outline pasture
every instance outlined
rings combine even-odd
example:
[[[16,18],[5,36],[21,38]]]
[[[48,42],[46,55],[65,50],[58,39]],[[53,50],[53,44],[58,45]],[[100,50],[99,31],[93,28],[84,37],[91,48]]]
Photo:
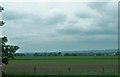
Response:
[[[16,56],[14,60],[10,60],[10,63],[8,65],[4,65],[3,68],[4,68],[4,72],[8,75],[87,75],[85,74],[90,75],[114,75],[118,74],[118,57],[116,56]]]

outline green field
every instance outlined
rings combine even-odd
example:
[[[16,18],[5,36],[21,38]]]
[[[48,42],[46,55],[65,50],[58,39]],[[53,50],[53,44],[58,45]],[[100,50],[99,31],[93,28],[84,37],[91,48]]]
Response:
[[[4,70],[6,74],[11,75],[17,74],[18,75],[26,74],[29,75],[47,75],[45,74],[50,75],[64,75],[68,74],[73,75],[83,75],[87,74],[98,75],[100,74],[101,75],[107,74],[111,75],[118,74],[118,57],[116,56],[19,56],[15,57],[15,58],[16,59],[10,60],[10,64],[9,64],[6,66],[4,66]],[[17,69],[16,71],[13,69]]]
[[[91,61],[96,62],[102,61],[102,62],[106,61],[104,62],[108,61],[106,62],[117,62],[118,60],[118,56],[16,56],[18,57],[14,57],[16,58],[11,61],[16,62],[24,62],[22,61],[27,62],[35,61],[44,62],[49,62],[53,61],[52,62],[54,61],[57,62],[55,61],[60,62],[87,62]]]

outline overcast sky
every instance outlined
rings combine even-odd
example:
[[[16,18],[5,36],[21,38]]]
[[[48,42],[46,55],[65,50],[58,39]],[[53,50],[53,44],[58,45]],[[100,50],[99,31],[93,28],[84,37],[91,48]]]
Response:
[[[118,34],[117,32],[118,30],[118,13],[117,15],[118,3],[117,2],[113,2],[109,3],[105,2],[73,2],[66,2],[68,3],[60,2],[48,2],[43,3],[33,2],[28,3],[26,2],[16,3],[4,2],[6,3],[2,3],[5,9],[2,15],[3,21],[4,19],[7,23],[3,26],[2,33],[3,36],[7,36],[9,41],[9,44],[17,45],[21,46],[19,52],[27,52],[48,51],[54,51],[77,50],[106,49],[116,49],[118,44],[117,38]]]

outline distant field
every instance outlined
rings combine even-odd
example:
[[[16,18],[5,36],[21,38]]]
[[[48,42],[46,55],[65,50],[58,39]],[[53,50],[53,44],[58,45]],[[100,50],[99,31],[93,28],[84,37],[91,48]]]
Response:
[[[43,62],[44,60],[44,62],[49,61],[47,62],[51,61],[64,62],[64,61],[67,62],[83,62],[94,61],[99,62],[100,61],[105,62],[103,61],[107,62],[105,61],[109,62],[113,62],[111,61],[117,62],[118,61],[118,57],[116,56],[17,56],[17,58],[16,56],[14,60],[11,61],[15,62],[13,61],[17,62],[26,61],[24,62],[38,61],[42,62],[41,61]]]
[[[118,72],[118,57],[116,56],[18,56],[13,60],[11,60],[9,65],[5,66],[4,65],[4,69],[5,73],[10,74],[28,74],[32,75],[35,74],[39,75],[43,74],[47,75],[46,74],[76,74],[80,75],[83,74],[117,74]]]

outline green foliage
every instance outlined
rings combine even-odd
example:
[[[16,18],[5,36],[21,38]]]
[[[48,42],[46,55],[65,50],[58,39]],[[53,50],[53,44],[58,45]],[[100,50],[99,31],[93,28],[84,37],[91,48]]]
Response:
[[[2,48],[2,63],[7,64],[8,64],[10,58],[14,59],[14,53],[20,48],[18,46],[8,45],[6,44],[8,41],[7,37],[4,37],[0,38],[0,39],[2,43],[1,42],[2,46],[1,44]]]

